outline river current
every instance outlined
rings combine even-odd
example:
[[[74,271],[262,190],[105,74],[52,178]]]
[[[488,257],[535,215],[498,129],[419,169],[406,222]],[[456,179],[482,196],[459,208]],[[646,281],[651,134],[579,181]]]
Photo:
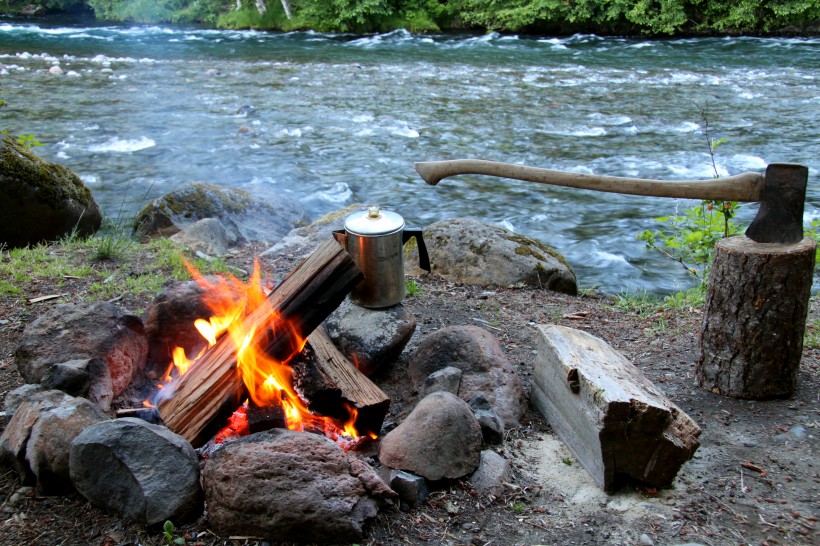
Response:
[[[562,253],[576,270],[580,285],[614,293],[629,290],[667,292],[684,288],[690,281],[681,267],[645,249],[635,234],[659,227],[653,219],[693,206],[693,201],[617,195],[478,176],[452,177],[431,188],[414,171],[413,162],[439,159],[480,158],[576,172],[661,179],[706,179],[714,176],[700,109],[706,112],[710,138],[727,140],[716,149],[717,166],[720,176],[762,170],[771,162],[797,162],[811,169],[805,221],[818,218],[820,151],[820,39],[715,38],[648,40],[577,35],[564,38],[487,35],[415,35],[402,31],[370,36],[213,30],[187,27],[108,25],[58,21],[0,19],[0,97],[8,104],[0,110],[0,127],[15,133],[32,133],[43,145],[36,152],[77,172],[110,217],[135,211],[143,202],[191,181],[203,181],[232,186],[259,184],[300,200],[314,218],[353,203],[376,203],[402,214],[412,226],[464,215],[499,224],[549,243]],[[742,206],[740,220],[749,222],[758,206]]]

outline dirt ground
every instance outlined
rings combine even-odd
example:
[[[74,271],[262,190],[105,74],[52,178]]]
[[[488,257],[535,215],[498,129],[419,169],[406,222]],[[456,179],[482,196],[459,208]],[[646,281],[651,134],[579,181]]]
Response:
[[[730,399],[699,389],[694,380],[694,361],[701,319],[700,310],[638,314],[615,309],[612,299],[595,296],[571,297],[534,289],[487,289],[453,284],[431,275],[416,278],[421,292],[404,302],[415,315],[418,326],[403,358],[428,334],[446,325],[478,325],[493,333],[528,386],[534,363],[534,325],[556,323],[590,332],[617,348],[702,427],[701,445],[693,459],[683,466],[671,489],[661,490],[628,486],[613,494],[603,493],[537,412],[531,408],[520,428],[509,431],[499,453],[512,462],[516,478],[499,497],[482,496],[463,480],[441,484],[424,505],[408,511],[383,511],[369,527],[362,545],[432,544],[463,545],[615,544],[632,545],[820,544],[820,461],[816,449],[820,425],[820,352],[814,347],[804,347],[797,394],[791,399],[762,402]],[[23,488],[11,467],[0,467],[0,544],[85,545],[163,545],[162,531],[118,520],[89,505],[82,497],[37,497]],[[50,302],[27,305],[7,296],[0,298],[0,396],[22,383],[11,355],[20,333]],[[391,419],[400,420],[417,402],[406,375],[406,361],[402,360],[374,379],[392,397]],[[188,545],[271,544],[255,538],[217,536],[204,518],[176,530]],[[82,278],[58,289],[78,302],[84,290]],[[129,310],[144,309],[148,301],[125,296],[116,303]],[[46,281],[29,287],[27,298],[55,292]],[[248,269],[256,248],[231,258],[232,264]],[[818,311],[813,305],[808,324],[819,324]],[[284,259],[275,269],[288,269]]]

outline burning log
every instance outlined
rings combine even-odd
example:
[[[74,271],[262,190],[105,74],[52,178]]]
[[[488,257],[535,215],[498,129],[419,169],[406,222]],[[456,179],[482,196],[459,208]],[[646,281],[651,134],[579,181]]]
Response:
[[[354,426],[359,433],[378,435],[390,404],[389,397],[345,357],[333,343],[324,329],[319,327],[309,336],[305,352],[293,364],[296,387],[305,399],[309,400],[308,408],[317,413],[343,420],[348,418],[348,414],[355,410]]]
[[[355,284],[362,279],[361,273],[345,250],[333,239],[321,246],[295,269],[267,298],[266,304],[256,308],[243,319],[240,331],[252,333],[248,340],[255,352],[283,363],[300,349],[305,339],[342,301]],[[247,395],[242,379],[237,371],[238,353],[247,347],[238,348],[232,336],[225,335],[209,348],[195,364],[173,384],[166,388],[172,394],[160,397],[157,403],[158,413],[167,427],[187,439],[197,447],[214,431],[207,427],[226,410],[233,411]]]

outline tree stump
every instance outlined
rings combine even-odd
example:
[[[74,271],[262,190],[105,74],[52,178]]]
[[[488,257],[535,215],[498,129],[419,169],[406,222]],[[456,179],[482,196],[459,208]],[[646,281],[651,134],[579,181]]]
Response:
[[[715,247],[699,350],[696,361],[696,375],[700,386],[713,392],[737,398],[754,399],[790,397],[795,391],[815,262],[816,243],[808,237],[795,244],[771,244],[757,243],[744,236],[721,239]]]

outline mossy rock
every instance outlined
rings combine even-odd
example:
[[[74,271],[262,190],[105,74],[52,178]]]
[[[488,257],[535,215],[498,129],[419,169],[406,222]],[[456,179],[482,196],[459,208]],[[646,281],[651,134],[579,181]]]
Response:
[[[483,286],[500,286],[529,285],[573,295],[577,294],[577,281],[574,271],[561,254],[545,243],[510,231],[502,227],[467,218],[455,218],[434,223],[424,229],[424,236],[430,257],[433,272],[455,282]],[[412,265],[418,261],[412,250],[406,258],[406,263],[413,273]]]
[[[0,225],[0,243],[12,247],[23,247],[43,241],[54,241],[70,233],[76,228],[78,234],[82,236],[91,235],[99,229],[102,221],[102,214],[90,191],[78,176],[64,166],[45,161],[6,135],[0,135]]]
[[[223,223],[230,241],[257,241],[270,243],[278,241],[292,229],[309,223],[308,214],[300,203],[288,197],[254,186],[232,188],[201,182],[195,182],[183,186],[147,204],[135,217],[134,233],[141,240],[161,236],[171,236],[197,221],[208,218],[214,218]]]
[[[280,241],[271,248],[264,252],[263,256],[274,256],[282,254],[287,254],[301,257],[309,255],[324,242],[333,237],[332,232],[344,228],[345,218],[354,212],[364,209],[366,205],[354,204],[345,208],[328,213],[306,226],[295,228]]]

